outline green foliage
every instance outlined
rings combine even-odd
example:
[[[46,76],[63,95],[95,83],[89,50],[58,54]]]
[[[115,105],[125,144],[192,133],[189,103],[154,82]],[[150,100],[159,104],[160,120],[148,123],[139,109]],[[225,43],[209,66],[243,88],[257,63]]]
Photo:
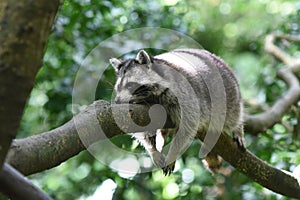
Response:
[[[28,102],[22,122],[19,138],[49,130],[62,124],[72,117],[72,89],[76,73],[84,57],[100,42],[116,33],[135,28],[149,26],[169,28],[190,35],[207,49],[221,56],[236,71],[245,101],[254,102],[264,105],[271,105],[282,93],[286,88],[282,83],[276,79],[276,69],[281,65],[263,52],[263,42],[265,34],[275,31],[296,34],[300,34],[300,4],[293,1],[278,1],[264,0],[246,1],[242,0],[236,1],[231,0],[225,1],[214,0],[194,1],[190,0],[186,1],[171,0],[141,1],[128,0],[128,1],[65,0],[59,12],[49,40],[44,60],[44,65],[37,77],[35,87]],[[244,199],[248,200],[286,199],[267,190],[258,185],[228,166],[225,167],[229,172],[229,176],[219,175],[213,176],[204,168],[198,157],[199,143],[194,143],[178,162],[174,175],[165,178],[160,171],[137,175],[133,177],[126,178],[96,160],[86,152],[80,154],[57,167],[31,177],[39,186],[56,199],[91,199],[91,195],[103,192],[103,187],[108,192],[114,193],[114,199]],[[277,167],[288,170],[292,170],[300,160],[299,148],[300,142],[294,139],[286,127],[278,125],[257,137],[247,136],[248,148],[259,157]],[[105,73],[98,86],[96,97],[110,100],[115,79],[113,70],[109,69]],[[286,44],[282,46],[292,55],[299,57],[300,53],[299,45]],[[131,139],[127,137],[112,141],[117,145],[128,149],[132,147]],[[296,113],[290,112],[285,118],[286,123],[294,125]],[[253,113],[261,111],[252,109],[248,106],[247,111]]]

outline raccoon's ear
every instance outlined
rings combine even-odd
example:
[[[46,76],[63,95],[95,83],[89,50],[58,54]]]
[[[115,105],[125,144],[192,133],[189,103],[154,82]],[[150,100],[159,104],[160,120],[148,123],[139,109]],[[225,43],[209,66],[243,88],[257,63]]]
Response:
[[[136,61],[137,60],[139,64],[150,64],[152,62],[152,58],[151,57],[146,51],[142,50],[140,50],[137,55],[136,57]]]
[[[112,65],[116,72],[118,72],[120,68],[120,64],[123,62],[119,59],[115,58],[110,58],[112,59],[109,59],[110,64]]]

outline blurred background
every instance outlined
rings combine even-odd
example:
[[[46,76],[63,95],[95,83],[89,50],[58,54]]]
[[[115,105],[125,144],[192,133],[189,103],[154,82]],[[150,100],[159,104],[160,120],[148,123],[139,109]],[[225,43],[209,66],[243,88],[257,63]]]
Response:
[[[276,78],[276,70],[283,65],[264,52],[263,45],[265,37],[268,33],[277,32],[300,35],[300,1],[244,0],[204,0],[198,1],[160,0],[128,1],[106,0],[65,0],[60,9],[50,37],[44,58],[44,65],[38,74],[35,85],[25,111],[18,137],[20,138],[44,132],[59,126],[72,118],[72,92],[74,80],[81,63],[87,54],[102,41],[117,33],[134,28],[147,27],[161,27],[178,31],[191,37],[202,45],[206,49],[220,56],[231,66],[238,78],[241,88],[247,112],[252,113],[260,112],[272,104],[286,89],[284,83]],[[57,167],[31,176],[30,179],[55,199],[143,199],[234,199],[257,200],[287,199],[262,187],[224,163],[224,170],[227,175],[219,174],[212,176],[203,166],[198,156],[200,142],[195,142],[177,162],[175,173],[165,178],[160,170],[132,176],[116,172],[93,158],[87,151],[83,152]],[[246,133],[246,138],[249,150],[262,159],[276,167],[290,171],[300,162],[300,140],[288,127],[296,124],[298,110],[295,106],[295,112],[287,113],[282,123],[257,136]],[[110,100],[113,88],[115,77],[113,69],[109,68],[104,74],[99,84],[96,95],[98,99]],[[137,149],[143,151],[128,137],[122,137],[112,140],[119,146],[133,151]],[[300,45],[281,41],[278,45],[283,48],[294,57],[300,57]]]

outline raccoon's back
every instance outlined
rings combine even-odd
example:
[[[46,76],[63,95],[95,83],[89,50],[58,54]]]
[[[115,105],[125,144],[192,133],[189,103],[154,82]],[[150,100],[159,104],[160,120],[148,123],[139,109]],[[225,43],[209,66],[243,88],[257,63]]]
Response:
[[[226,114],[224,128],[226,130],[233,130],[238,124],[242,123],[242,103],[238,84],[236,79],[229,67],[225,63],[223,60],[211,53],[205,50],[195,49],[177,49],[166,53],[158,55],[154,57],[158,62],[162,62],[187,77],[194,90],[198,97],[200,104],[201,115],[204,116],[210,117],[207,113],[211,113],[212,99],[217,97],[218,101],[212,101],[225,105],[223,109],[219,111]],[[222,88],[224,91],[217,92],[217,90],[221,90]]]

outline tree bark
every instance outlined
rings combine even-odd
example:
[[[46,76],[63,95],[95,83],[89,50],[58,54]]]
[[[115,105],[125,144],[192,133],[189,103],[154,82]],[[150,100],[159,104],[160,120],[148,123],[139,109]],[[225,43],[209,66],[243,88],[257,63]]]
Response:
[[[7,162],[23,173],[27,175],[41,171],[58,165],[69,157],[78,153],[97,141],[110,138],[125,132],[130,132],[131,127],[127,126],[118,128],[117,121],[121,124],[130,124],[130,117],[133,117],[133,121],[139,125],[143,126],[150,122],[148,111],[149,108],[138,105],[132,105],[130,111],[126,110],[127,106],[117,105],[111,105],[107,102],[103,101],[96,101],[66,124],[56,129],[50,135],[49,132],[19,140],[15,140],[9,153]],[[239,171],[263,186],[275,192],[289,197],[300,198],[300,184],[297,179],[293,175],[273,167],[264,162],[248,151],[244,152],[238,149],[235,143],[229,135],[222,133],[219,139],[213,150],[213,151],[221,156]],[[77,131],[83,131],[85,137],[81,139],[82,143],[80,145],[80,139]],[[202,141],[205,135],[199,133],[200,138]],[[167,123],[165,127],[172,127],[172,125]],[[38,163],[38,165],[33,165],[28,163]]]
[[[10,199],[15,200],[25,199],[36,200],[49,200],[53,199],[51,198],[44,193],[37,187],[21,174],[9,165],[8,164],[4,164],[2,171],[0,171],[0,192],[2,192],[7,195]]]
[[[33,86],[35,77],[38,70],[42,65],[42,59],[47,38],[51,29],[55,16],[59,6],[59,0],[48,1],[44,0],[35,1],[33,0],[0,0],[0,83],[1,87],[0,92],[0,120],[1,124],[0,129],[0,169],[4,161],[12,140],[16,135],[19,127],[22,114],[27,100]]]
[[[50,131],[41,134],[35,135],[22,139],[17,139],[13,141],[11,148],[7,156],[7,162],[11,164],[14,168],[18,169],[22,174],[27,175],[43,171],[46,169],[52,168],[84,150],[91,144],[99,140],[110,138],[117,135],[125,133],[117,126],[109,103],[105,101],[97,101],[90,105],[83,111],[77,115],[71,120],[62,126]],[[147,115],[143,115],[144,113],[148,113],[148,108],[136,104],[132,117],[137,124],[143,125],[148,124],[150,120]],[[120,116],[119,120],[124,124],[129,124],[130,119],[125,109],[121,106],[115,104],[116,111],[120,111],[114,116]],[[80,138],[78,132],[79,131],[84,132],[84,136]],[[126,131],[126,126],[121,128]]]

